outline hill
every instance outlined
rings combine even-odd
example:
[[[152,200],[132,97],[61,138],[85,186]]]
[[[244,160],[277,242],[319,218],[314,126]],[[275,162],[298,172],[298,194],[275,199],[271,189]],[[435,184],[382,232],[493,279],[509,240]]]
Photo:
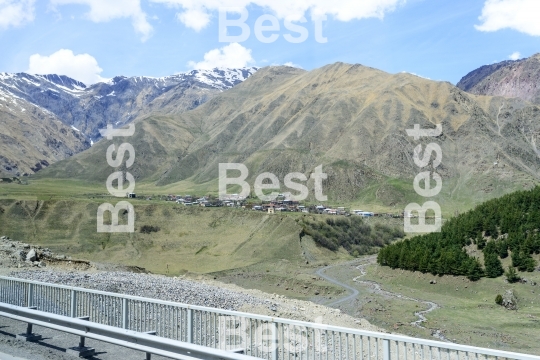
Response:
[[[307,263],[318,264],[339,259],[350,259],[349,251],[356,256],[366,253],[373,253],[384,244],[402,236],[398,229],[388,224],[371,225],[364,222],[358,217],[350,221],[344,219],[338,224],[330,217],[307,215],[298,213],[270,214],[243,209],[188,207],[169,202],[134,200],[137,223],[135,233],[96,233],[96,209],[105,199],[93,196],[61,200],[0,200],[0,234],[49,248],[53,251],[88,260],[143,267],[152,272],[178,275],[186,272],[203,273],[215,272],[264,264],[274,268],[279,263],[296,267]],[[316,240],[323,237],[335,246],[331,249],[321,245]],[[359,228],[363,234],[353,234],[351,230]]]
[[[429,272],[435,275],[466,275],[472,280],[478,280],[481,276],[496,277],[503,275],[503,270],[500,260],[511,255],[512,267],[522,271],[532,272],[535,268],[536,262],[531,255],[540,253],[540,186],[528,191],[521,191],[488,201],[467,212],[449,220],[443,226],[440,233],[433,233],[416,237],[387,246],[378,253],[378,264],[413,271]],[[481,250],[483,255],[479,258],[470,255],[473,249]],[[516,276],[508,276],[509,281],[517,280]]]
[[[500,195],[519,188],[530,188],[539,181],[540,167],[536,142],[540,129],[540,112],[538,107],[517,99],[510,101],[495,97],[480,97],[469,94],[446,82],[435,82],[409,74],[390,74],[365,66],[336,63],[309,72],[291,67],[268,67],[260,70],[246,81],[220,94],[194,110],[180,114],[154,115],[136,120],[136,134],[128,140],[135,147],[137,154],[135,164],[129,169],[138,182],[168,189],[189,187],[213,193],[217,192],[218,164],[225,162],[242,162],[251,170],[248,180],[252,185],[257,174],[268,171],[282,179],[289,172],[302,172],[308,177],[320,164],[328,175],[324,188],[331,201],[348,201],[361,198],[365,203],[377,203],[392,207],[420,200],[412,188],[412,180],[420,170],[411,159],[417,143],[404,131],[418,124],[425,129],[442,124],[443,134],[436,139],[422,140],[422,145],[434,141],[440,144],[444,157],[438,169],[445,183],[439,199],[443,206],[469,207],[482,200]],[[110,142],[101,142],[91,149],[68,160],[58,163],[39,174],[36,178],[75,179],[103,183],[112,170],[103,159]],[[503,101],[510,105],[501,117],[498,111]]]
[[[540,53],[529,58],[513,61],[504,61],[499,63],[483,66],[471,72],[465,76],[458,82],[457,87],[473,94],[495,96],[501,96],[509,98],[519,98],[523,100],[537,104],[540,104]]]

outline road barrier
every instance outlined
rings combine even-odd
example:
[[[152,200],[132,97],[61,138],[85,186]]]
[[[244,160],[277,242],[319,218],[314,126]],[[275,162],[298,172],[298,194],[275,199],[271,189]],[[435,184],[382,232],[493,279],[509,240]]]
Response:
[[[47,322],[47,317],[60,321],[70,320],[74,326],[92,328],[87,337],[92,337],[94,331],[106,329],[106,333],[97,333],[104,342],[116,330],[128,337],[138,337],[148,342],[146,348],[138,350],[153,353],[151,349],[160,349],[158,343],[165,344],[172,340],[180,349],[191,344],[204,349],[221,351],[217,356],[241,359],[246,355],[260,359],[277,360],[303,359],[310,360],[346,359],[405,360],[540,360],[537,356],[416,338],[399,335],[360,330],[198,306],[60,285],[5,277],[0,277],[0,315],[40,325]],[[88,320],[76,319],[81,316],[88,316]],[[7,304],[17,307],[8,311]],[[242,350],[245,355],[232,354]],[[126,341],[126,337],[119,337],[118,341]],[[39,313],[39,320],[31,317]],[[18,315],[13,315],[15,310],[20,311]],[[17,309],[35,307],[22,311]],[[156,335],[144,334],[151,332]]]

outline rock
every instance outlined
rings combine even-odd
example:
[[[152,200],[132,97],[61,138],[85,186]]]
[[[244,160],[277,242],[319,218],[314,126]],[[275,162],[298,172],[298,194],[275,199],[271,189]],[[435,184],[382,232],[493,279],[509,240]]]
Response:
[[[28,261],[33,262],[37,260],[37,255],[34,249],[32,249],[27,253],[26,257],[26,261]]]
[[[517,310],[518,308],[518,302],[517,298],[514,293],[513,290],[507,290],[503,296],[503,300],[501,305],[505,307],[506,309],[511,310]]]
[[[437,281],[435,280],[430,280],[430,284],[437,284]]]
[[[0,236],[0,240],[6,240],[7,239],[6,236],[2,236],[1,238]]]

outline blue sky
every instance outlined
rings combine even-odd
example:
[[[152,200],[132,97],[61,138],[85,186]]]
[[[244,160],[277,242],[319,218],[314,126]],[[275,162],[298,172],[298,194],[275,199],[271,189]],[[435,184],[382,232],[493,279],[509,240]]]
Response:
[[[88,83],[119,75],[131,76],[142,75],[159,77],[190,70],[195,67],[254,65],[259,66],[290,63],[308,70],[339,61],[366,65],[393,73],[406,71],[436,80],[443,80],[455,83],[468,72],[482,65],[517,57],[527,57],[540,52],[540,0],[365,0],[304,0],[292,5],[290,0],[147,0],[117,0],[115,7],[105,0],[0,0],[0,41],[2,52],[0,59],[0,72],[62,72]],[[235,45],[219,41],[218,6],[236,6],[246,9],[249,16],[246,24],[251,28],[251,37]],[[265,14],[275,16],[280,26],[279,39],[272,43],[263,43],[254,34],[256,19]],[[284,28],[284,20],[297,21],[303,15],[308,21],[302,24],[309,32],[308,38],[300,43],[289,43],[283,35],[291,32]],[[312,17],[327,15],[327,20],[323,22],[322,35],[328,39],[326,43],[316,42]],[[229,35],[239,35],[238,28],[230,28]],[[230,19],[240,16],[229,12]]]

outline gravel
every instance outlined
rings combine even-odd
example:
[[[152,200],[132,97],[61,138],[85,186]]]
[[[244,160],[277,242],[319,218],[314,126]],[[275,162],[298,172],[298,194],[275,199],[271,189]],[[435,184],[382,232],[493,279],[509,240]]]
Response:
[[[237,310],[246,305],[256,306],[261,305],[271,307],[277,306],[271,302],[249,295],[217,287],[179,278],[172,278],[159,275],[141,274],[126,272],[105,272],[89,273],[65,272],[46,270],[22,270],[11,272],[9,276],[31,280],[65,285],[150,298],[229,310]]]

